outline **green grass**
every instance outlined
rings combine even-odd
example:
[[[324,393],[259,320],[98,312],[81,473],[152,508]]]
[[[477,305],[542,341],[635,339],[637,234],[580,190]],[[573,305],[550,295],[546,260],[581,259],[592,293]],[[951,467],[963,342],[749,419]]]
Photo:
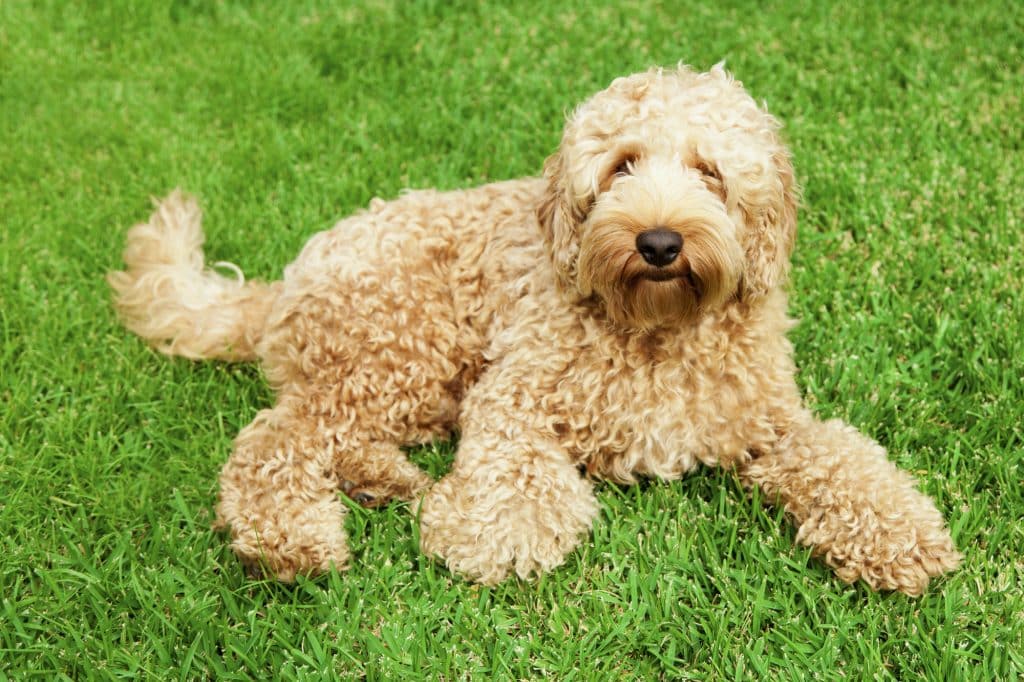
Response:
[[[1019,3],[886,3],[854,10],[853,3],[519,3],[267,2],[12,2],[0,8],[0,678],[439,678],[942,679],[1015,679],[1024,674],[1024,428],[1023,183],[1024,6]],[[235,433],[272,397],[257,369],[161,358],[123,330],[113,316],[103,273],[119,266],[125,229],[148,214],[149,197],[179,185],[198,195],[207,209],[208,255],[241,263],[252,276],[276,277],[309,236],[378,195],[390,197],[406,186],[455,188],[537,172],[558,141],[564,111],[620,74],[681,60],[705,68],[722,59],[784,121],[805,193],[793,280],[794,339],[806,398],[820,415],[844,417],[883,443],[942,508],[966,557],[963,567],[917,600],[845,585],[794,543],[794,531],[777,512],[745,493],[730,473],[705,469],[677,482],[599,488],[603,510],[592,537],[557,571],[534,583],[509,582],[493,589],[469,585],[420,555],[407,510],[352,511],[346,522],[356,560],[352,571],[290,586],[247,580],[223,538],[209,530],[217,474]],[[440,445],[415,455],[437,475],[451,463],[450,447]]]

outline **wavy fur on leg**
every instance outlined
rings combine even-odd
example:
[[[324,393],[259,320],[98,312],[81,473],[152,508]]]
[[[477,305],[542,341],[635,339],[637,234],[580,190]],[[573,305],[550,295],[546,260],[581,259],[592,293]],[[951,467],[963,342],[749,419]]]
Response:
[[[943,520],[931,499],[916,490],[913,479],[887,459],[883,448],[841,421],[816,422],[808,414],[793,425],[771,452],[740,468],[743,479],[762,488],[770,500],[776,497],[798,527],[797,540],[823,558],[849,584],[861,578],[874,589],[899,590],[913,596],[922,594],[930,578],[956,568],[961,560]]]
[[[424,497],[420,511],[421,549],[426,555],[442,557],[450,570],[484,584],[495,585],[513,573],[523,579],[533,577],[559,566],[590,530],[598,509],[591,485],[572,464],[567,454],[552,442],[531,444],[526,439],[515,442],[483,443],[471,441],[460,447],[460,464],[457,469],[433,486]]]
[[[115,306],[125,326],[163,353],[197,359],[256,360],[255,347],[279,286],[246,281],[238,268],[229,264],[219,264],[235,272],[237,278],[228,278],[205,266],[202,245],[201,213],[197,203],[177,190],[159,202],[148,222],[136,226],[129,231],[124,256],[127,270],[110,273],[107,278],[115,293]]]
[[[339,482],[334,462],[334,439],[320,421],[307,415],[299,399],[285,398],[274,409],[262,411],[237,437],[233,452],[220,475],[220,496],[215,527],[230,530],[233,549],[246,565],[289,582],[298,574],[313,575],[327,570],[348,568],[349,552],[342,522],[346,510],[338,497]]]

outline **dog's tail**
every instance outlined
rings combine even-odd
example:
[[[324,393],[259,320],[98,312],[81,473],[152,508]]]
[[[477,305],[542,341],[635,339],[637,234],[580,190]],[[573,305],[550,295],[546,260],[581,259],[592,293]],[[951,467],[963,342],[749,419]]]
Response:
[[[234,271],[236,278],[228,278],[205,266],[202,245],[201,212],[195,200],[176,190],[160,202],[148,222],[133,227],[128,234],[124,258],[126,270],[107,274],[107,281],[114,290],[116,308],[124,324],[161,352],[196,359],[252,360],[269,311],[280,289],[280,283],[246,282],[241,271],[230,263],[217,263],[213,266]]]

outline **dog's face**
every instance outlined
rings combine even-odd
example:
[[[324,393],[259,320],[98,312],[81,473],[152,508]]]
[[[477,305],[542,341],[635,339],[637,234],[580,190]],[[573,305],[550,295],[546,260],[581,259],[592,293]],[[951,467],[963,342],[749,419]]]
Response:
[[[684,68],[674,71],[652,71],[619,79],[578,108],[568,123],[559,150],[544,165],[549,192],[537,212],[560,282],[583,298],[598,297],[611,321],[627,329],[649,330],[691,320],[737,297],[753,299],[784,283],[795,233],[797,197],[789,155],[777,136],[778,123],[762,109],[719,66],[701,75]]]

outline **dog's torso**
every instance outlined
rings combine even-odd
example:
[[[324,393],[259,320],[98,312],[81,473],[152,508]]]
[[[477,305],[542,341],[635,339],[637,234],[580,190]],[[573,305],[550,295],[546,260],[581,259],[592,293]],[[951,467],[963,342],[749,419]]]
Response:
[[[540,402],[543,409],[523,409],[523,414],[544,415],[545,423],[536,425],[562,444],[591,475],[626,482],[640,476],[678,477],[699,462],[731,464],[775,439],[773,420],[760,405],[799,401],[793,388],[784,294],[778,292],[755,307],[737,303],[692,325],[649,334],[619,332],[600,316],[600,307],[559,294],[552,268],[543,248],[535,211],[543,186],[537,179],[523,179],[457,192],[412,192],[392,202],[373,201],[370,208],[313,237],[285,274],[284,289],[267,330],[268,374],[279,388],[300,379],[305,366],[342,384],[360,367],[359,357],[395,352],[395,337],[407,337],[423,389],[419,394],[405,385],[390,390],[405,397],[404,432],[391,434],[408,443],[449,434],[474,408],[473,387],[490,364],[514,367],[506,393]],[[307,326],[296,332],[297,312],[310,310],[320,330],[332,339],[316,342],[317,357],[284,364],[275,338],[317,337]],[[388,388],[367,377],[365,401],[394,402]],[[314,303],[319,288],[328,310]],[[328,397],[351,403],[352,394]],[[353,327],[361,330],[359,338],[349,338]]]
[[[357,401],[376,404],[390,414],[402,412],[401,419],[386,421],[395,430],[385,434],[407,444],[449,434],[457,421],[459,401],[486,365],[487,349],[498,331],[507,326],[504,314],[524,292],[523,278],[543,264],[543,251],[534,209],[543,190],[543,180],[526,178],[452,192],[412,191],[392,201],[373,200],[369,208],[312,237],[294,262],[286,268],[281,292],[269,317],[258,351],[269,379],[278,391],[303,391],[310,383],[344,388],[342,393],[325,389],[321,411]]]

